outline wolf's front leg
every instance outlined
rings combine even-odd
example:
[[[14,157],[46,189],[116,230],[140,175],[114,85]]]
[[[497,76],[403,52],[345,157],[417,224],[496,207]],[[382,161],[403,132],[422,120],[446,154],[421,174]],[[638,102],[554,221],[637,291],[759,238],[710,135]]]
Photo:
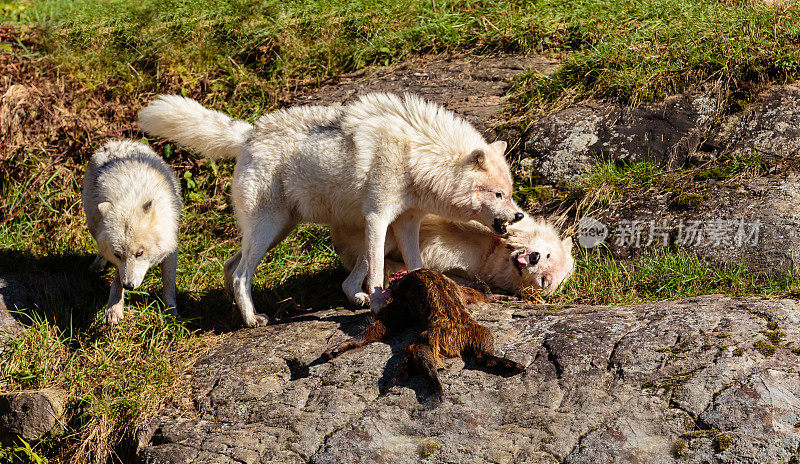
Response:
[[[414,270],[422,268],[423,264],[421,256],[419,236],[420,228],[424,214],[416,211],[407,211],[396,219],[393,225],[393,230],[401,252],[407,270]]]
[[[367,306],[370,301],[369,295],[363,291],[363,287],[364,281],[367,275],[367,262],[364,255],[360,255],[356,260],[356,264],[350,274],[345,280],[342,285],[343,290],[350,301],[359,306]]]
[[[112,326],[119,324],[123,319],[124,295],[124,291],[121,282],[118,268],[113,281],[112,281],[106,314],[107,323]]]
[[[370,296],[370,306],[373,313],[378,313],[386,304],[386,300],[383,294],[384,264],[384,248],[386,235],[391,219],[385,216],[376,214],[369,214],[366,218],[366,243],[365,243],[367,267],[367,285]]]
[[[178,316],[176,300],[176,278],[178,255],[177,249],[165,258],[160,264],[162,277],[164,300],[167,309],[167,313],[173,316]]]

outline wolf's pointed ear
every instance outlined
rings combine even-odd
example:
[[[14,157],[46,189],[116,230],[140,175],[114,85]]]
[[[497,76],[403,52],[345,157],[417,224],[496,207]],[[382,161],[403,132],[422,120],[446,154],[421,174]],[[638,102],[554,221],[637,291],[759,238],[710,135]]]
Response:
[[[98,203],[97,208],[101,215],[105,216],[110,210],[112,206],[112,204],[111,203],[106,201],[107,202]]]
[[[562,246],[564,250],[567,254],[571,253],[573,244],[573,241],[571,237],[567,237],[562,240]]]
[[[507,144],[505,141],[499,140],[494,142],[489,146],[496,152],[496,153],[502,156],[504,156],[507,148]]]
[[[145,213],[148,213],[151,209],[153,201],[152,199],[143,204],[142,208]]]
[[[481,149],[476,149],[471,152],[468,158],[468,163],[473,169],[480,170],[486,170],[486,156],[485,152]]]

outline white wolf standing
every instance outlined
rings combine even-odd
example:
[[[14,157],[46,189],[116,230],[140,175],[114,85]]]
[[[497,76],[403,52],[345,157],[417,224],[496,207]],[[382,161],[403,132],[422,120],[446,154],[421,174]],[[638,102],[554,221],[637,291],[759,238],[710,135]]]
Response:
[[[499,233],[505,232],[505,225],[523,218],[523,212],[511,201],[512,180],[504,155],[506,143],[499,141],[489,144],[469,123],[438,105],[408,94],[401,96],[379,93],[366,95],[346,106],[305,106],[276,111],[260,118],[254,125],[208,109],[193,100],[177,96],[161,96],[139,112],[139,126],[149,134],[168,138],[212,158],[237,158],[231,192],[234,209],[242,234],[242,249],[224,264],[225,286],[231,290],[247,326],[267,324],[267,316],[255,313],[250,291],[253,274],[263,255],[302,221],[362,227],[365,232],[367,279],[373,312],[383,307],[384,243],[388,226],[393,224],[404,261],[411,270],[423,266],[419,249],[419,226],[426,212],[461,220],[476,220],[494,228]]]
[[[572,239],[568,237],[562,240],[551,223],[528,216],[510,226],[506,235],[499,237],[490,229],[476,222],[455,222],[433,215],[424,217],[420,232],[420,244],[422,260],[425,267],[456,277],[471,280],[479,280],[504,291],[518,292],[527,287],[537,287],[546,294],[552,292],[572,274],[575,259],[571,256]],[[331,228],[332,242],[345,267],[352,271],[342,286],[349,300],[362,306],[365,302],[363,288],[366,271],[363,261],[363,241],[364,231],[352,228]],[[387,236],[386,249],[386,267],[389,272],[403,269],[402,258],[391,233]]]
[[[96,151],[90,161],[83,181],[82,202],[89,229],[98,245],[98,255],[91,268],[100,272],[108,260],[118,268],[111,287],[106,318],[109,325],[116,325],[123,320],[124,290],[133,290],[141,284],[148,269],[152,266],[160,263],[163,280],[164,301],[172,314],[177,315],[176,298],[177,237],[181,205],[179,184],[173,170],[148,146],[140,142],[130,140],[108,141]]]

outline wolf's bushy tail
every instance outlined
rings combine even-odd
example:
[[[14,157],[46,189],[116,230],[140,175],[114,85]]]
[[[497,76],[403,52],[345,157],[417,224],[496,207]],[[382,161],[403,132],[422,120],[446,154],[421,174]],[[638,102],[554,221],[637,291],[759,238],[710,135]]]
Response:
[[[220,112],[205,108],[195,100],[175,95],[160,95],[138,113],[138,125],[147,134],[170,139],[187,148],[200,153],[212,159],[236,158],[240,154],[253,126],[245,121],[234,119]]]

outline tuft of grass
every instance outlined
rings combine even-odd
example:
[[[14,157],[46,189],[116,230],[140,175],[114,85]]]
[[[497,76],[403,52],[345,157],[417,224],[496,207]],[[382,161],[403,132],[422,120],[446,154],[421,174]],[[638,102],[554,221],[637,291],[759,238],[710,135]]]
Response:
[[[754,342],[753,347],[755,350],[759,352],[766,357],[770,357],[775,353],[776,349],[775,345],[772,344],[767,341],[761,340],[757,340],[759,341]]]
[[[721,432],[715,435],[713,442],[713,445],[715,452],[719,453],[724,451],[728,448],[735,443],[735,440],[727,434]]]
[[[601,206],[608,205],[614,200],[634,191],[642,191],[660,183],[664,176],[664,172],[659,166],[646,162],[629,163],[625,162],[616,162],[609,160],[600,160],[593,169],[584,175],[574,184],[567,186],[567,200],[576,200],[591,201],[593,205]]]
[[[671,452],[674,457],[679,458],[688,456],[688,446],[685,440],[681,438],[674,440],[671,446]]]
[[[648,390],[668,392],[671,390],[678,388],[686,384],[692,377],[697,370],[697,369],[689,371],[680,372],[668,377],[653,379],[646,382],[641,387]]]
[[[682,193],[672,201],[671,206],[676,209],[681,210],[693,210],[698,208],[702,204],[705,199],[704,195],[700,193],[690,192]]]
[[[0,446],[0,461],[9,464],[48,464],[49,460],[38,453],[28,442],[21,438],[16,439],[20,444],[12,444],[4,446]]]
[[[756,176],[766,173],[770,166],[769,162],[761,156],[754,154],[735,153],[724,157],[716,163],[714,167],[705,171],[700,172],[694,176],[694,180],[699,181],[704,181],[709,179],[722,180],[726,180],[740,175],[749,176]]]
[[[550,300],[558,304],[578,304],[619,305],[718,293],[730,295],[757,295],[772,297],[788,295],[800,281],[800,276],[790,272],[780,273],[755,273],[743,265],[709,263],[698,255],[682,250],[661,249],[648,251],[629,262],[619,261],[606,251],[599,249],[586,250],[579,247],[576,256],[574,274]]]
[[[680,438],[690,440],[697,438],[707,437],[712,439],[712,445],[715,452],[720,453],[724,451],[735,443],[734,439],[725,433],[715,429],[700,429],[702,430],[697,430],[685,432],[680,435]]]

